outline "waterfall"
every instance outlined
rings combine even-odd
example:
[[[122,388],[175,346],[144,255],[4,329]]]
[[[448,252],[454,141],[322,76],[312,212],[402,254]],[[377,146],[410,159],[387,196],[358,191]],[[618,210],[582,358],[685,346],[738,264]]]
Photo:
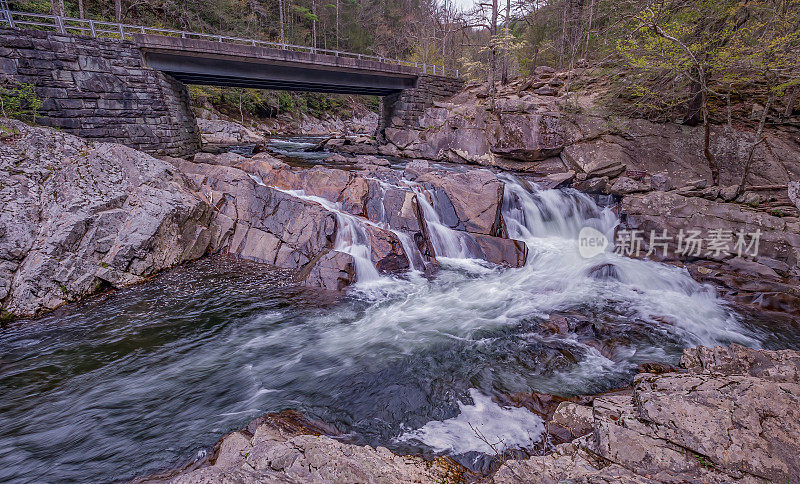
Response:
[[[275,189],[301,199],[317,203],[327,210],[334,213],[338,227],[334,244],[334,250],[352,255],[354,262],[357,282],[368,282],[377,280],[382,277],[372,262],[371,256],[372,250],[368,233],[364,225],[370,222],[343,211],[339,203],[330,201],[322,197],[307,195],[301,190],[284,190],[276,188]]]
[[[419,206],[422,210],[422,214],[428,228],[429,236],[436,256],[440,257],[457,258],[461,259],[470,258],[475,258],[479,252],[474,249],[476,244],[468,232],[454,230],[443,223],[440,214],[428,200],[428,193],[420,185],[412,185],[412,189],[416,193]]]

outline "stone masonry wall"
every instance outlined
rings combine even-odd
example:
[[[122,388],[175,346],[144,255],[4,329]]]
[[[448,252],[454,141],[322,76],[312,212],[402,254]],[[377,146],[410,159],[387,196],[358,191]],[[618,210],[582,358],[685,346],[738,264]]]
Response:
[[[385,96],[381,99],[381,110],[378,127],[378,138],[383,140],[385,127],[398,127],[407,128],[414,127],[415,122],[425,109],[432,106],[434,101],[441,101],[449,98],[463,89],[464,83],[463,79],[424,74],[419,76],[416,87],[395,95]]]
[[[1,28],[0,33],[0,76],[8,77],[17,82],[33,84],[43,103],[37,123],[58,128],[85,138],[121,143],[148,153],[181,156],[198,151],[200,147],[200,138],[195,118],[190,106],[188,93],[184,85],[170,76],[147,67],[138,48],[133,42],[110,39],[98,39],[40,31]]]

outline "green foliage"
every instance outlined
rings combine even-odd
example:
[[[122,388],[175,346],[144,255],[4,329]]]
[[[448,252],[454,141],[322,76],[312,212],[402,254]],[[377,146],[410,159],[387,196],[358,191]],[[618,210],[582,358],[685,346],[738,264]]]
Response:
[[[0,83],[0,113],[4,117],[10,117],[25,120],[29,120],[34,121],[39,109],[42,107],[42,102],[36,94],[32,84],[24,83],[18,84],[7,80]]]

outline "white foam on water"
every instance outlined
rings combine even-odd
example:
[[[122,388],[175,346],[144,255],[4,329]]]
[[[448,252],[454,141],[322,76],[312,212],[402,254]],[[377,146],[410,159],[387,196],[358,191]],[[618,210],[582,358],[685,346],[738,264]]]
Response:
[[[419,429],[406,432],[396,439],[401,442],[416,442],[424,444],[437,453],[462,454],[473,451],[492,455],[506,450],[528,448],[540,440],[544,431],[543,420],[537,415],[523,408],[512,407],[506,408],[499,405],[475,389],[469,389],[470,396],[474,403],[469,405],[458,401],[459,414],[455,417],[442,421],[431,421]]]

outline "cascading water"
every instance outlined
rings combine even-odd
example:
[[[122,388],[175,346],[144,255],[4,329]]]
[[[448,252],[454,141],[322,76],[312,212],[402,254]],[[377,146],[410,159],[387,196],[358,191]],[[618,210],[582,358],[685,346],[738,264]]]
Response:
[[[364,226],[365,221],[342,210],[339,204],[320,197],[307,195],[302,190],[280,190],[298,198],[318,203],[335,214],[337,220],[338,228],[334,245],[334,250],[352,255],[354,262],[357,282],[366,283],[378,280],[382,277],[372,262],[371,255],[372,251],[368,234]]]
[[[741,326],[740,317],[707,286],[694,282],[684,269],[605,252],[590,259],[580,257],[575,236],[588,225],[611,237],[617,218],[578,192],[529,189],[515,178],[507,177],[502,211],[510,237],[526,242],[530,253],[525,268],[504,269],[474,260],[426,196],[422,186],[400,185],[416,192],[442,269],[429,278],[415,271],[403,277],[380,276],[370,260],[369,225],[392,229],[385,214],[376,223],[346,213],[336,204],[295,191],[290,194],[319,203],[336,214],[339,225],[335,248],[355,256],[359,281],[380,280],[380,298],[357,289],[335,303],[318,300],[316,292],[278,281],[259,266],[248,272],[242,265],[209,258],[144,283],[44,318],[37,324],[0,329],[0,482],[108,482],[171,467],[255,417],[269,411],[292,408],[333,425],[360,441],[402,452],[436,451],[453,454],[487,451],[484,441],[468,433],[474,425],[492,442],[501,437],[508,446],[527,446],[543,431],[541,420],[524,410],[500,407],[490,396],[537,391],[565,395],[595,393],[627,385],[640,362],[657,361],[676,362],[684,346],[737,342],[758,347],[764,339]],[[546,328],[551,316],[567,318],[570,325],[558,333]],[[407,253],[417,248],[406,238]]]
[[[632,259],[613,253],[613,244],[603,253],[591,258],[582,258],[577,245],[579,232],[584,227],[593,227],[612,241],[618,221],[610,208],[601,209],[587,195],[571,190],[528,190],[515,178],[505,175],[503,213],[510,237],[526,242],[529,249],[529,262],[522,272],[531,278],[530,282],[558,288],[564,303],[582,301],[589,303],[591,299],[615,301],[661,329],[679,331],[691,344],[713,344],[723,341],[733,341],[754,346],[758,343],[740,324],[736,316],[717,296],[713,288],[694,281],[684,269],[645,260]],[[673,328],[664,328],[665,323]]]

